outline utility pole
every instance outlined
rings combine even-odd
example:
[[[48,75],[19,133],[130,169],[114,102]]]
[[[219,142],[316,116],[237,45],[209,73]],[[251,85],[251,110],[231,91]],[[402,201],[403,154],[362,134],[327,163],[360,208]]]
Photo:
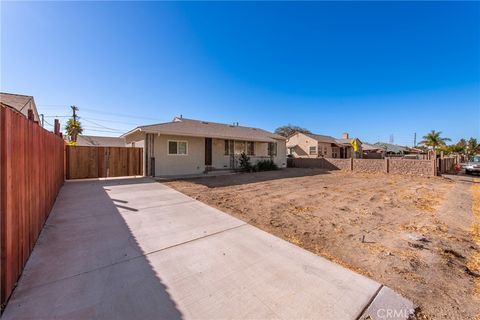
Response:
[[[70,131],[71,135],[71,140],[75,142],[77,141],[77,137],[79,133],[80,132],[78,132],[80,128],[78,123],[76,111],[80,110],[77,107],[73,105],[72,107],[71,105],[72,112],[72,116],[73,122],[71,125]]]
[[[78,111],[78,107],[74,106],[71,106],[72,112],[73,113],[72,116],[74,121],[75,121],[76,123],[77,119],[76,111]]]
[[[41,118],[41,126],[44,127],[44,114],[40,114]]]
[[[414,147],[416,147],[416,131],[414,134]]]

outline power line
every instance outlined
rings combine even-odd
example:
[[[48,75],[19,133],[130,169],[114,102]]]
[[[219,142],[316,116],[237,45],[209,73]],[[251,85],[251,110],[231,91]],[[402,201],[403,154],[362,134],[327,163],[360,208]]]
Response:
[[[77,118],[85,120],[90,120],[103,121],[109,123],[116,123],[129,125],[134,126],[138,126],[139,124],[140,123],[136,123],[120,121],[106,119],[94,118],[82,116],[80,118],[80,116]],[[72,116],[68,115],[46,115],[43,117],[48,118],[69,118]]]
[[[85,130],[97,132],[113,133],[125,133],[122,131],[115,131],[101,130],[89,128],[84,128]]]
[[[114,112],[100,111],[97,109],[82,107],[82,112],[87,111],[88,111],[100,114],[117,116],[118,117],[134,118],[143,119],[157,121],[161,121],[160,119],[156,118],[142,116],[127,114],[118,113]],[[41,106],[52,107],[63,107],[68,108],[68,106],[64,105],[37,105],[37,107],[43,107]]]
[[[138,123],[131,123],[120,121],[111,120],[105,119],[94,118],[88,117],[89,118],[82,117],[82,119],[87,119],[101,121],[109,122],[114,123],[118,123],[122,124],[133,125],[138,126]]]
[[[87,119],[85,118],[81,118],[85,121],[93,124],[106,129],[118,131],[118,129],[109,128],[109,127],[103,125]]]

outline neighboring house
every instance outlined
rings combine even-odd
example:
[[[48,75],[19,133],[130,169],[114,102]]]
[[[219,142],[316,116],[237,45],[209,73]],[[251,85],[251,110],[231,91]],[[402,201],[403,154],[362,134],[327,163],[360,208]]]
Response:
[[[259,160],[271,159],[280,167],[286,167],[286,155],[285,138],[261,129],[241,126],[237,124],[231,125],[176,117],[170,122],[144,126],[140,126],[122,135],[129,146],[144,147],[145,175],[160,176],[198,174],[211,170],[228,169],[238,168],[238,160],[241,153],[245,153],[250,157],[252,164]]]
[[[363,157],[362,155],[363,158],[372,159],[380,159],[384,158],[385,154],[383,147],[376,145],[366,144],[368,143],[363,143],[362,145]]]
[[[33,120],[39,122],[40,120],[39,116],[34,99],[32,96],[21,95],[17,94],[5,93],[1,92],[0,95],[0,104],[5,107],[13,109],[28,118],[28,110],[32,110],[33,114]]]
[[[298,132],[287,138],[286,146],[288,150],[288,154],[293,157],[306,158],[315,158],[319,157],[334,158],[351,158],[354,151],[351,143],[353,139],[349,138],[348,133],[344,133],[340,139],[335,138],[330,136],[314,134],[307,134]],[[363,154],[360,146],[360,148],[359,155]]]
[[[90,146],[113,147],[126,147],[125,139],[121,137],[112,137],[98,136],[78,135],[77,140],[77,146]]]
[[[378,142],[373,145],[375,146],[383,148],[385,152],[385,154],[389,154],[400,155],[405,154],[408,148],[399,145],[381,142]]]

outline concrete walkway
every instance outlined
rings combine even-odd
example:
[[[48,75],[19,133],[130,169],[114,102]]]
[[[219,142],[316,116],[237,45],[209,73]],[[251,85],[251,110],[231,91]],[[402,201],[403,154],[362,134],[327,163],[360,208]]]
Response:
[[[29,260],[17,287],[3,315],[2,319],[56,319],[272,319],[405,319],[413,306],[410,302],[378,283],[271,235],[150,179],[139,178],[118,180],[67,182],[61,191],[51,214]]]

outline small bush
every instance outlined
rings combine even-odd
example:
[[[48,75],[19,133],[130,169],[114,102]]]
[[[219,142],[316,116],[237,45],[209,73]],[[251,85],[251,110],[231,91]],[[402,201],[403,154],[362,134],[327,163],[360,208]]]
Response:
[[[250,157],[249,157],[244,153],[243,152],[240,156],[239,160],[239,164],[241,171],[249,172],[252,171],[252,166],[250,162]]]
[[[270,159],[268,160],[261,160],[256,163],[254,167],[254,171],[266,171],[277,170],[278,168],[278,167],[274,162],[274,161]]]

